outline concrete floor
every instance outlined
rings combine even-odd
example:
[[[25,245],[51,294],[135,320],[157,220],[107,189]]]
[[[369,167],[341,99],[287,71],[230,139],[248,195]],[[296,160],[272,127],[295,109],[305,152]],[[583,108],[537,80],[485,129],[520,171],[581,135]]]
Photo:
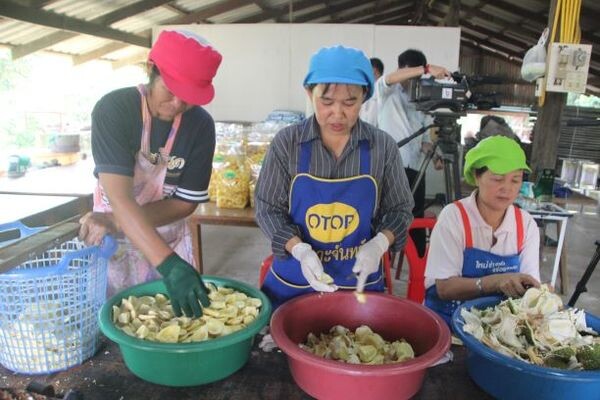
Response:
[[[202,234],[204,255],[203,256],[205,274],[230,277],[254,285],[258,284],[259,267],[263,259],[270,254],[270,245],[262,233],[258,228],[223,226],[214,226],[204,225]],[[564,302],[568,301],[596,249],[595,240],[600,240],[600,216],[597,209],[588,206],[583,212],[575,214],[568,223],[566,238],[567,262],[570,281],[566,293],[562,295]],[[576,306],[596,315],[600,315],[600,265],[587,284],[588,292],[581,295]],[[543,282],[549,282],[551,277],[555,248],[545,247],[542,254],[541,276]],[[394,280],[394,293],[400,296],[405,296],[406,292],[407,267],[405,263],[400,280]],[[556,240],[556,231],[554,226],[548,226],[547,233]]]

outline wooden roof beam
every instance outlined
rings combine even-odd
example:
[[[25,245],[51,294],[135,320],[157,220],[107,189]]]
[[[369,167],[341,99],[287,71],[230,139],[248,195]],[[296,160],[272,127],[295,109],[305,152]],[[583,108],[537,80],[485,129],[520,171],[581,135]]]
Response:
[[[17,3],[26,7],[37,8],[42,8],[46,6],[56,2],[60,0],[12,0],[13,3]]]
[[[326,8],[329,12],[329,15],[332,22],[339,22],[338,18],[338,14],[343,11],[346,11],[343,9],[341,9],[337,6],[333,6],[329,0],[324,0],[324,5],[325,3]],[[362,4],[360,5],[364,5],[364,1],[360,3]]]
[[[142,51],[144,52],[139,52],[128,57],[112,62],[112,66],[113,70],[114,70],[133,64],[142,64],[146,62],[148,55],[148,51]]]
[[[0,15],[17,20],[27,22],[33,24],[95,36],[126,43],[142,47],[150,48],[150,39],[126,32],[70,17],[45,10],[33,9],[9,2],[3,2],[0,8]]]
[[[189,14],[189,12],[188,12],[182,8],[174,4],[168,3],[161,5],[161,7],[181,16]]]
[[[413,15],[411,19],[411,24],[416,25],[420,25],[424,20],[426,24],[428,9],[427,4],[427,0],[416,0],[414,3],[414,11]]]
[[[120,8],[98,17],[89,22],[105,25],[110,25],[116,22],[142,13],[167,4],[173,0],[141,0],[124,7]]]
[[[487,5],[509,13],[520,16],[526,15],[525,19],[532,20],[542,24],[547,25],[549,8],[547,3],[545,6],[543,13],[535,13],[521,5],[510,3],[504,0],[495,0]],[[580,26],[583,19],[586,23],[589,27],[597,27],[597,22],[600,18],[600,13],[596,12],[583,4],[580,16]],[[597,29],[584,27],[581,32],[597,32]],[[585,13],[583,9],[583,8],[585,8]]]
[[[522,23],[515,23],[505,18],[498,15],[493,15],[483,10],[476,7],[470,7],[462,4],[461,12],[465,12],[465,14],[461,16],[461,20],[464,20],[466,16],[475,17],[485,20],[495,25],[503,27],[503,30],[516,30],[521,31],[524,29],[531,31],[539,36],[545,27],[545,24],[536,24],[536,26],[529,26]],[[439,8],[441,6],[449,7],[448,0],[441,2],[439,1],[433,4],[439,11],[443,12],[446,11]],[[484,4],[480,2],[479,5]]]
[[[113,11],[89,21],[88,22],[107,26],[118,21],[155,8],[167,4],[173,0],[143,0]],[[59,31],[43,37],[23,45],[16,46],[12,49],[11,54],[13,60],[20,58],[74,37],[79,34],[65,31]]]
[[[399,6],[390,4],[386,9],[377,8],[371,13],[367,13],[363,10],[353,14],[342,17],[339,22],[348,22],[368,24],[371,23],[377,23],[386,19],[398,16],[399,14],[405,15],[404,11],[412,7],[412,3],[404,3]]]
[[[519,63],[522,62],[523,55],[512,50],[506,48],[499,44],[490,42],[484,39],[479,38],[471,35],[461,31],[461,41],[465,40],[471,42],[474,46],[487,48],[488,51],[494,52],[494,51],[510,60],[514,60]]]
[[[62,31],[55,32],[28,43],[16,46],[11,49],[11,57],[13,61],[36,52],[52,46],[56,44],[79,35],[76,33],[70,32],[60,30]]]
[[[455,27],[459,25],[460,18],[461,0],[450,0],[449,8],[444,17],[439,24],[441,26],[453,26]]]
[[[335,5],[330,5],[323,9],[315,11],[299,16],[294,19],[294,23],[306,23],[311,21],[328,15],[332,15],[364,5],[364,0],[351,0]]]
[[[389,18],[381,19],[377,22],[375,22],[379,25],[406,25],[414,16],[414,11],[407,11],[405,12],[400,14],[396,14],[394,17],[390,16]]]
[[[127,45],[117,42],[111,42],[111,43],[86,53],[78,55],[72,56],[73,65],[79,65],[93,60],[101,57],[105,55],[121,49],[126,47]]]
[[[507,54],[489,48],[485,46],[481,46],[466,38],[461,38],[461,47],[464,46],[478,51],[482,51],[488,53],[488,57],[498,58],[499,59],[515,65],[520,65],[521,61],[511,58],[507,57]],[[526,84],[530,84],[525,81],[518,83]]]
[[[414,15],[414,11],[406,11],[403,13],[399,13],[392,17],[384,18],[381,19],[375,24],[380,25],[407,25],[411,20]]]
[[[270,11],[275,10],[264,0],[255,0],[254,3],[264,11]]]
[[[287,21],[287,17],[289,16],[289,6],[286,4],[275,8],[271,9],[273,10],[263,12],[258,14],[247,17],[240,18],[239,20],[234,21],[234,23],[259,23],[270,19],[274,19],[278,22],[282,22]],[[322,4],[322,1],[316,0],[302,0],[298,1],[293,1],[293,12],[301,11],[308,8],[318,5]]]
[[[537,43],[537,39],[531,38],[528,40],[518,40],[504,35],[500,32],[496,31],[480,26],[473,25],[461,19],[460,26],[476,32],[485,36],[489,40],[498,40],[521,49],[526,49],[536,43]],[[436,10],[432,10],[430,14],[430,20],[433,16],[433,21],[438,21],[443,19],[443,14]]]
[[[227,11],[229,10],[224,11],[223,4],[220,3],[194,13],[185,13],[183,16],[181,15],[163,22],[162,24],[184,24],[191,19],[201,18],[202,19],[206,19]],[[108,54],[126,47],[127,46],[119,43],[111,43],[89,52],[79,55],[73,57],[73,64],[78,65],[101,57]],[[146,30],[140,34],[151,36],[151,30]]]
[[[184,16],[180,17],[175,21],[171,22],[174,24],[189,24],[202,22],[202,21],[215,16],[221,14],[249,5],[254,4],[254,0],[226,0],[211,5],[198,11],[192,12]]]

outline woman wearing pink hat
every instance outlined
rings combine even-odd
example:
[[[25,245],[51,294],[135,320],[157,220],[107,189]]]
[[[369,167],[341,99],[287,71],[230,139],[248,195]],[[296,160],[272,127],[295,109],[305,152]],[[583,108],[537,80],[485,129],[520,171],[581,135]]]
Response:
[[[195,209],[198,203],[208,201],[207,187],[210,179],[215,142],[214,122],[211,117],[201,106],[209,103],[214,96],[213,80],[222,59],[221,55],[201,38],[184,31],[162,31],[150,52],[148,64],[150,76],[149,84],[115,90],[99,100],[92,113],[92,150],[98,183],[94,196],[94,210],[81,219],[80,237],[88,244],[98,244],[106,233],[120,235],[120,249],[109,265],[109,295],[132,285],[163,277],[176,314],[201,316],[199,301],[204,305],[209,305],[206,289],[198,272],[194,268],[190,235],[185,220]]]

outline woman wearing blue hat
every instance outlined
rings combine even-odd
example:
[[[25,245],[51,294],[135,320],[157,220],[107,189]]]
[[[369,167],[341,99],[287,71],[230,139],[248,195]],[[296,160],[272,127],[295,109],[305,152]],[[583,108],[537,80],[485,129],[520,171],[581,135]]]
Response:
[[[396,144],[388,134],[358,119],[361,106],[373,93],[373,72],[368,58],[359,50],[338,46],[320,49],[311,59],[304,87],[316,113],[301,123],[287,127],[277,134],[264,161],[256,190],[256,217],[258,224],[271,241],[275,258],[261,288],[276,307],[292,297],[314,291],[330,292],[340,289],[383,291],[384,285],[380,260],[389,247],[400,250],[404,245],[407,229],[412,219],[413,200]]]
[[[449,323],[453,312],[461,301],[491,294],[501,294],[513,297],[521,296],[528,286],[539,287],[539,232],[535,222],[530,214],[512,205],[519,193],[523,178],[523,171],[530,171],[523,151],[517,141],[503,136],[492,136],[481,141],[466,154],[464,170],[465,182],[478,187],[470,196],[447,206],[443,209],[432,232],[425,274],[426,288],[425,305],[437,312]]]

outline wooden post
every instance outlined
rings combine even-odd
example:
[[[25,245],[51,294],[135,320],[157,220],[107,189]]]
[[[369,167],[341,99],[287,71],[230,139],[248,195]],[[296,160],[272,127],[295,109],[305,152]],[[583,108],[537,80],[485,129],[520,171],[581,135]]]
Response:
[[[560,125],[563,111],[566,101],[566,93],[552,93],[548,92],[546,95],[545,103],[541,108],[534,129],[534,135],[532,147],[532,170],[535,177],[538,171],[545,168],[556,169],[557,152],[560,134]]]
[[[546,92],[544,105],[540,108],[534,130],[534,136],[532,146],[532,157],[531,164],[534,180],[538,171],[544,168],[548,168],[555,169],[556,165],[557,153],[560,134],[560,123],[567,96],[566,93]],[[549,16],[548,17],[548,26],[552,27],[553,22],[557,7],[557,0],[551,0]],[[558,30],[555,37],[560,35]],[[550,47],[550,42],[547,47]]]

